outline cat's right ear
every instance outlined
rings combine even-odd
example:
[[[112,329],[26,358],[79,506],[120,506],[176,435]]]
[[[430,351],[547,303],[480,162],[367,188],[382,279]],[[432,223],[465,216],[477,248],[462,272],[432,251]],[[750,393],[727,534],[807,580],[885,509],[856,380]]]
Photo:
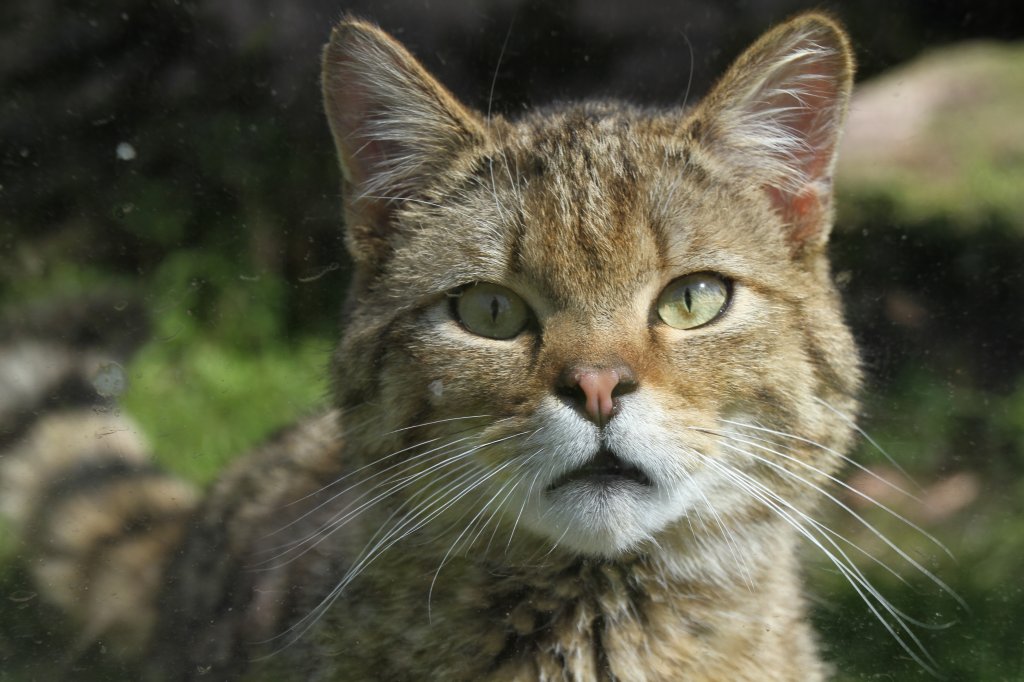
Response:
[[[768,32],[742,54],[698,108],[690,123],[693,134],[717,157],[725,160],[730,167],[763,187],[787,229],[787,237],[795,252],[819,252],[827,240],[832,220],[832,176],[840,133],[852,87],[854,64],[850,41],[841,27],[824,14],[811,13],[796,17]]]
[[[387,246],[391,212],[396,203],[414,193],[424,179],[439,171],[461,150],[481,142],[486,135],[483,123],[437,82],[403,46],[373,24],[346,18],[334,30],[323,53],[322,85],[325,108],[343,172],[349,248],[356,261],[374,260]]]

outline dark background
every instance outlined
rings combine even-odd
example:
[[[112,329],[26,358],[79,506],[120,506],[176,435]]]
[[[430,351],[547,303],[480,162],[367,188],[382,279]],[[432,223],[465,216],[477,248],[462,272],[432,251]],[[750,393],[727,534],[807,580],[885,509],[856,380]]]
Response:
[[[12,0],[0,6],[0,221],[0,275],[22,276],[16,254],[26,237],[62,255],[74,244],[76,258],[123,274],[149,276],[171,249],[209,248],[249,259],[256,266],[292,279],[337,259],[337,192],[332,150],[321,113],[317,80],[319,52],[333,22],[347,12],[374,19],[408,45],[438,77],[469,105],[513,114],[532,104],[582,97],[615,96],[653,104],[676,104],[701,94],[739,51],[769,26],[808,6],[828,8],[846,23],[854,37],[862,79],[946,42],[981,36],[1008,39],[1024,34],[1024,15],[1007,2],[812,3],[781,0],[741,2],[663,2],[659,0],[548,2],[429,0],[363,2],[267,0],[144,2],[133,0],[74,2]],[[322,303],[294,290],[287,294],[288,324],[300,326],[321,318]],[[119,162],[114,151],[121,141],[131,144],[139,155],[131,163]]]
[[[7,307],[110,287],[142,297],[154,312],[161,357],[195,368],[197,352],[238,370],[220,383],[243,385],[253,373],[246,361],[269,362],[329,346],[346,281],[334,154],[318,98],[319,53],[333,23],[347,12],[375,20],[406,44],[463,102],[512,116],[531,105],[581,97],[618,97],[655,105],[674,105],[698,98],[738,52],[771,25],[805,8],[826,8],[846,24],[853,37],[863,81],[927,52],[970,39],[1009,41],[1024,37],[1024,13],[1008,2],[801,2],[796,0],[523,2],[512,0],[368,2],[257,0],[148,2],[129,0],[82,2],[7,0],[0,7],[0,298]],[[959,592],[971,608],[961,609],[910,568],[904,585],[866,562],[884,593],[908,612],[947,629],[921,630],[926,645],[952,679],[1023,679],[1024,673],[1022,470],[1024,466],[1024,308],[1021,294],[1024,224],[994,208],[967,230],[941,215],[908,221],[889,209],[898,197],[852,195],[843,199],[857,208],[841,212],[833,247],[852,323],[863,348],[870,379],[864,426],[908,469],[925,492],[962,474],[972,476],[974,497],[927,528],[951,547],[958,564],[923,548],[917,556]],[[844,679],[927,679],[839,578],[813,560],[809,571],[819,627]],[[11,599],[0,635],[0,679],[29,679],[60,640],[46,608]],[[258,438],[272,423],[237,415],[245,439]],[[156,423],[171,435],[205,429],[201,422]],[[868,466],[889,466],[868,444],[858,456]],[[877,520],[899,545],[917,542]],[[22,588],[23,576],[15,572],[0,587]],[[196,384],[176,379],[170,382],[187,396]],[[184,398],[194,412],[204,411],[199,399]],[[157,410],[135,396],[139,413]],[[289,406],[308,407],[306,398],[289,398]],[[183,472],[202,480],[212,475],[211,471]]]

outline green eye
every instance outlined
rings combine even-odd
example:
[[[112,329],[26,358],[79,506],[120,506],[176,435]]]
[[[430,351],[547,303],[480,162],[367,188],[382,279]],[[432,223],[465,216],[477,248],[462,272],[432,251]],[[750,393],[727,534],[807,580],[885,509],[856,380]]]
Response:
[[[530,316],[530,311],[523,299],[507,288],[494,284],[484,282],[471,285],[462,290],[455,300],[453,307],[455,314],[466,329],[475,334],[494,339],[509,339],[520,333],[526,325]]]
[[[678,279],[670,283],[660,295],[657,302],[657,312],[663,322],[676,329],[691,329],[705,324],[716,318],[726,305],[728,298],[728,289],[726,284],[720,277],[710,274],[691,274]]]

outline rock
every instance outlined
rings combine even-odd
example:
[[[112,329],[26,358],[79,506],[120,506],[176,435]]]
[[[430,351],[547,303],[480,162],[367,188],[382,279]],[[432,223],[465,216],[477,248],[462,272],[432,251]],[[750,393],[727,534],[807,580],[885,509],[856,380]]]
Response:
[[[939,220],[967,231],[994,220],[1012,225],[1018,234],[1024,234],[1024,44],[985,43],[963,43],[934,51],[860,86],[854,95],[837,172],[837,186],[841,194],[840,223],[858,223],[856,213],[881,200],[896,221],[907,224]]]

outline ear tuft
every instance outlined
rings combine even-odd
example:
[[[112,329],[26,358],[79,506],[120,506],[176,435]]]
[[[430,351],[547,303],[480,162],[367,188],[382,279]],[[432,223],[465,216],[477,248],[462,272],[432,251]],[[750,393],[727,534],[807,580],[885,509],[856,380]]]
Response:
[[[795,247],[826,241],[831,221],[831,181],[839,136],[852,88],[854,64],[849,41],[844,31],[827,16],[807,13],[775,28],[752,45],[734,64],[702,104],[697,115],[703,141],[728,164],[763,185],[777,211],[789,227],[789,238]]]
[[[335,28],[323,53],[322,86],[326,112],[337,149],[344,178],[353,195],[345,200],[389,204],[406,195],[462,148],[479,140],[484,133],[477,117],[466,109],[417,62],[404,47],[377,27],[358,20],[346,19]]]

